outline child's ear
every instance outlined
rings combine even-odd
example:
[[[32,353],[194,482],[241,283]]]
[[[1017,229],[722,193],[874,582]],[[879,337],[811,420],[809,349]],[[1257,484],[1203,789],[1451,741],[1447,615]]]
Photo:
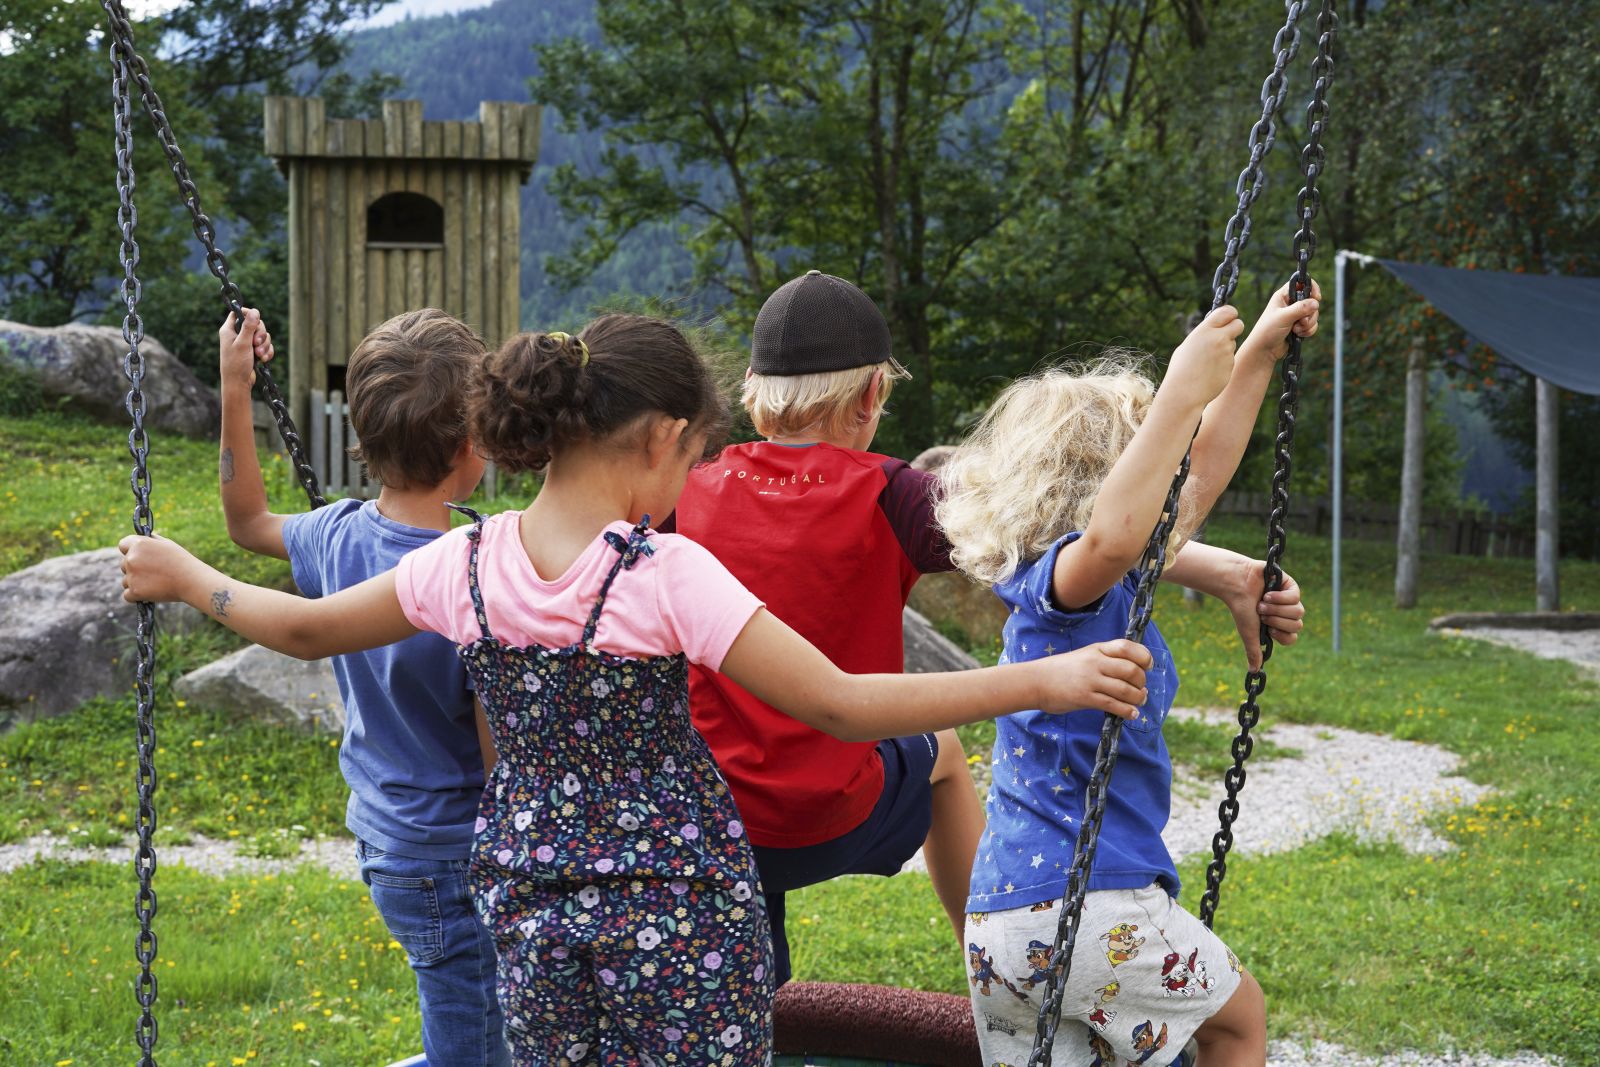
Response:
[[[859,406],[863,420],[869,420],[877,411],[882,390],[885,383],[885,376],[882,368],[878,368],[874,372],[859,397]]]
[[[688,426],[688,420],[681,418],[675,419],[663,414],[652,421],[650,431],[646,442],[647,466],[653,470],[669,457],[675,454],[681,443]]]

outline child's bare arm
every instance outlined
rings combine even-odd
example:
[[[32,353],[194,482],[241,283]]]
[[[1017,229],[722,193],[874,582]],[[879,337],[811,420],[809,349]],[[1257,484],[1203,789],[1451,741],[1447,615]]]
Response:
[[[1098,491],[1089,523],[1080,538],[1059,550],[1051,585],[1058,607],[1073,611],[1099,600],[1139,560],[1161,511],[1172,479],[1207,404],[1225,387],[1233,365],[1234,339],[1243,327],[1234,308],[1222,307],[1211,313],[1174,352],[1167,374],[1144,421]]]
[[[1222,393],[1206,407],[1198,435],[1194,438],[1190,478],[1182,498],[1187,512],[1202,522],[1234,475],[1247,444],[1276,363],[1284,356],[1290,331],[1304,338],[1313,336],[1317,330],[1320,289],[1313,281],[1312,297],[1290,305],[1288,284],[1274,294],[1249,336],[1238,347],[1232,375]]]
[[[269,360],[273,354],[272,342],[255,309],[246,309],[242,329],[236,330],[233,316],[219,329],[222,424],[219,463],[219,486],[228,533],[236,544],[249,551],[282,559],[289,558],[283,535],[284,517],[271,512],[256,452],[250,391],[254,381],[254,359]]]
[[[1228,606],[1244,645],[1249,669],[1259,669],[1262,662],[1260,627],[1265,623],[1274,642],[1286,646],[1296,643],[1304,625],[1305,610],[1297,583],[1286,572],[1279,590],[1265,593],[1264,564],[1242,554],[1197,542],[1186,543],[1163,572],[1163,579],[1218,598]]]
[[[806,724],[846,741],[863,741],[935,731],[1020,710],[1035,709],[1056,712],[1093,708],[1131,719],[1145,698],[1144,671],[1152,663],[1148,650],[1135,642],[1113,641],[1027,663],[954,673],[850,675],[840,670],[815,647],[764,608],[748,622],[720,664],[723,673],[761,699]]]
[[[120,542],[125,601],[184,602],[254,642],[303,660],[378,648],[418,633],[402,612],[392,570],[325,598],[309,599],[236,581],[197,559],[173,541],[158,537],[128,536]]]

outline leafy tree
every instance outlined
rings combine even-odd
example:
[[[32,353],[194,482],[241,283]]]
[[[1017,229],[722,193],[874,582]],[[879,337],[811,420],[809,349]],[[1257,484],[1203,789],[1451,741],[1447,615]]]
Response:
[[[569,39],[541,47],[534,97],[559,109],[567,129],[601,129],[606,145],[595,171],[566,166],[550,184],[568,214],[592,219],[584,243],[565,262],[567,280],[578,279],[613,253],[620,238],[645,224],[677,221],[695,258],[697,283],[726,290],[744,322],[767,293],[803,262],[856,278],[879,299],[889,319],[898,354],[917,377],[902,393],[900,426],[910,447],[935,438],[933,311],[970,252],[996,226],[1003,212],[995,129],[977,114],[1007,76],[1006,56],[1023,18],[1019,5],[988,0],[844,0],[807,6],[772,0],[727,0],[690,6],[674,0],[602,0],[598,8],[603,47]]]
[[[112,300],[117,241],[117,204],[109,64],[97,5],[54,0],[12,0],[0,12],[0,34],[10,41],[10,52],[0,57],[0,98],[5,100],[5,122],[0,125],[0,232],[0,315],[50,326],[100,312]],[[138,236],[144,261],[143,276],[174,271],[182,261],[185,225],[173,210],[159,145],[137,113],[134,117],[134,160],[145,210],[140,213]],[[173,123],[209,130],[209,123],[187,101],[181,87],[182,71],[157,58],[152,60],[152,78],[175,88],[168,102]],[[196,150],[190,158],[199,180],[212,181],[205,153]]]
[[[114,313],[116,192],[105,38],[99,5],[53,0],[14,0],[0,19],[13,51],[0,59],[0,89],[7,101],[7,124],[0,131],[0,217],[10,238],[0,250],[0,306],[6,314],[45,325]],[[281,221],[287,196],[283,184],[261,152],[262,94],[291,91],[294,73],[304,64],[324,73],[345,54],[339,35],[347,22],[376,10],[389,0],[270,0],[241,6],[228,0],[195,0],[164,16],[134,23],[135,36],[198,186],[204,207],[225,235],[248,300],[270,310],[286,308]],[[146,328],[204,375],[214,374],[213,334],[221,311],[208,273],[184,269],[194,260],[188,219],[178,201],[154,132],[135,99],[133,119],[143,277],[148,285]],[[391,78],[331,73],[323,88],[346,114],[367,112],[394,83]]]

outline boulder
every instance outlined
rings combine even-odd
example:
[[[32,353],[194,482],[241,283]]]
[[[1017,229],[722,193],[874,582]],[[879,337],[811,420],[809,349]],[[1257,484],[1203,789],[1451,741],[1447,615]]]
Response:
[[[0,579],[0,722],[23,722],[67,713],[93,697],[127,693],[133,685],[137,611],[121,599],[120,554],[114,547],[51,559]],[[185,629],[202,623],[205,617],[183,605],[161,605],[157,613],[158,629]]]
[[[932,673],[972,669],[981,666],[972,656],[936,631],[925,617],[913,609],[907,607],[903,613],[904,668],[907,673]]]
[[[953,626],[961,632],[968,647],[986,647],[999,638],[1008,615],[1006,607],[988,586],[974,582],[958,571],[924,575],[914,587],[909,600],[910,606],[940,626]]]
[[[126,347],[119,328],[72,324],[55,328],[42,328],[0,320],[0,357],[33,370],[40,378],[47,397],[69,397],[93,414],[126,419],[125,399],[128,383],[121,366]],[[156,340],[146,337],[139,347],[146,364],[144,387],[147,426],[200,437],[214,436],[220,422],[220,404],[216,393]]]
[[[342,735],[346,715],[329,660],[302,661],[254,644],[186,675],[175,684],[175,692],[190,703],[248,718]]]
[[[909,464],[912,468],[929,473],[934,473],[947,464],[959,451],[958,446],[950,445],[936,445],[928,448],[917,455]]]

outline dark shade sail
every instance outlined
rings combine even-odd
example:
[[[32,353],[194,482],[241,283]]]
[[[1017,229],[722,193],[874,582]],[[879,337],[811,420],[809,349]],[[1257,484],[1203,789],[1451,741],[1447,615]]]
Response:
[[[1556,275],[1539,275],[1426,266],[1384,259],[1380,261],[1387,269],[1480,342],[1523,369],[1570,391],[1600,396],[1600,278]]]

